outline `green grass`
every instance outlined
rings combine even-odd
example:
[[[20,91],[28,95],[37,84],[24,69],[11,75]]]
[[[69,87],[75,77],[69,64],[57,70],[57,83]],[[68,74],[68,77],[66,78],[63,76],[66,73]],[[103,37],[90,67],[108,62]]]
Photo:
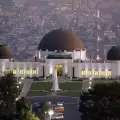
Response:
[[[82,84],[78,82],[67,82],[65,83],[60,83],[59,85],[60,89],[69,90],[81,90],[82,86]]]
[[[27,95],[27,96],[31,97],[29,96],[44,96],[50,94],[50,92],[46,92],[38,91],[29,91]]]
[[[45,90],[51,88],[52,88],[52,83],[48,82],[35,82],[37,83],[33,83],[31,86],[30,90]]]
[[[68,91],[66,92],[58,93],[58,95],[65,96],[75,97],[79,97],[80,96],[80,92],[78,91]]]

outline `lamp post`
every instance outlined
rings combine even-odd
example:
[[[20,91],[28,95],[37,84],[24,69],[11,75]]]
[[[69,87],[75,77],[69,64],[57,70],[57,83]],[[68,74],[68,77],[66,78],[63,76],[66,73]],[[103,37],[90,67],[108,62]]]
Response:
[[[89,88],[87,89],[91,89],[92,83],[92,78],[89,78]]]
[[[45,120],[46,120],[46,116],[47,112],[45,110]]]
[[[21,80],[24,80],[24,77],[22,77]]]
[[[21,86],[22,82],[20,80],[19,83],[19,89],[21,93]]]
[[[53,110],[49,110],[48,113],[50,117],[50,120],[51,120],[51,116],[55,113],[54,112]]]
[[[19,88],[20,88],[18,84],[17,86],[18,92],[17,90],[18,94],[19,96]]]

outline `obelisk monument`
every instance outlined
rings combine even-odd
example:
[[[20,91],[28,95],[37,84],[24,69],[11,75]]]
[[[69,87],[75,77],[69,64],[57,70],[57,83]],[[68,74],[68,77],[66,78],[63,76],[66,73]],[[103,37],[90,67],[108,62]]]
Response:
[[[57,71],[55,67],[52,80],[53,82],[52,90],[55,91],[61,90],[59,88],[58,80]]]

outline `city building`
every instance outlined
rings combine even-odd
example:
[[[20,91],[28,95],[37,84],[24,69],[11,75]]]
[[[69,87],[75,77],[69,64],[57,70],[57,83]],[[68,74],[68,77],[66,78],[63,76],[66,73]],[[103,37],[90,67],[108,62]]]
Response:
[[[55,29],[57,30],[53,30],[44,36],[41,41],[36,52],[36,54],[33,60],[29,61],[17,61],[12,58],[12,53],[10,49],[5,45],[1,45],[0,48],[0,72],[2,76],[5,72],[9,72],[13,71],[13,75],[14,74],[18,77],[44,77],[42,78],[50,77],[53,73],[55,67],[57,70],[57,75],[60,76],[65,76],[71,78],[116,78],[120,76],[120,47],[113,47],[108,51],[107,58],[109,60],[104,60],[98,59],[96,60],[91,58],[87,58],[86,53],[86,49],[83,44],[83,43],[75,33],[66,30],[60,29]]]

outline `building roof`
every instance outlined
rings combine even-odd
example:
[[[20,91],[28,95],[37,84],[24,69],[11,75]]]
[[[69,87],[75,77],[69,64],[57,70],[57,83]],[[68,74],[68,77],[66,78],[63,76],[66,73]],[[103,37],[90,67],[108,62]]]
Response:
[[[120,46],[114,46],[108,51],[107,56],[107,60],[120,60]]]
[[[84,46],[82,42],[78,36],[73,32],[68,31],[60,28],[60,29],[53,30],[44,36],[41,41],[38,47],[38,50],[40,50],[40,49],[44,51],[46,50],[51,51],[59,50],[64,51],[64,50],[68,51],[79,50],[84,50]]]
[[[0,59],[8,59],[12,58],[12,53],[10,48],[6,45],[2,44],[1,46],[0,44]]]
[[[55,52],[48,54],[47,59],[72,59],[72,56],[73,55],[69,54],[62,52]]]

